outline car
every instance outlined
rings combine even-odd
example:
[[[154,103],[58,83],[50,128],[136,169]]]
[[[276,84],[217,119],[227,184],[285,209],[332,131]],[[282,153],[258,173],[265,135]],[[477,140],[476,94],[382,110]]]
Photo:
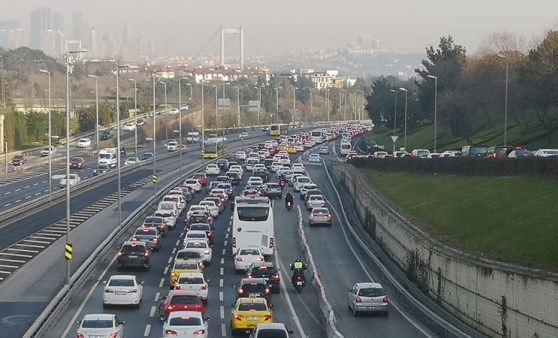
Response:
[[[71,160],[70,164],[70,168],[73,169],[81,169],[85,168],[86,164],[85,160],[81,157],[73,157]]]
[[[188,234],[194,232],[193,230],[187,232],[184,245],[184,249],[193,251],[197,251],[203,254],[203,261],[204,265],[210,265],[212,258],[212,249],[210,245],[207,237],[205,240],[201,239],[202,240],[196,240],[188,239]],[[205,236],[207,236],[204,230],[203,232]]]
[[[262,168],[257,168],[256,170],[255,168],[252,174],[253,176],[251,177],[259,177],[262,179],[263,183],[265,183],[269,181],[269,175],[267,170]]]
[[[105,284],[103,295],[103,306],[105,307],[109,305],[132,305],[139,308],[143,298],[143,282],[138,282],[135,275],[112,275]]]
[[[188,231],[205,231],[210,244],[211,245],[213,244],[214,236],[214,228],[208,223],[193,223],[188,225]]]
[[[206,206],[209,211],[210,215],[214,218],[217,218],[220,213],[220,209],[218,205],[213,201],[205,200],[201,201],[200,201],[198,205],[201,205]]]
[[[307,190],[304,195],[303,197],[304,205],[306,205],[308,200],[310,196],[315,195],[323,195],[323,194],[320,190],[316,188],[316,189]]]
[[[201,273],[204,266],[200,259],[174,259],[173,267],[170,272],[169,277],[169,284],[171,289],[173,289],[177,281],[180,274],[183,273],[193,272],[194,273]]]
[[[169,110],[169,114],[179,114],[180,110],[178,108],[174,107]]]
[[[207,305],[209,291],[208,288],[208,282],[205,278],[203,273],[195,272],[189,272],[187,273],[181,273],[179,276],[175,285],[175,289],[182,290],[190,290],[195,292],[202,300]]]
[[[270,337],[279,338],[290,338],[290,334],[294,334],[292,330],[288,330],[286,326],[282,323],[262,323],[257,325],[248,338],[266,338]]]
[[[20,166],[24,165],[27,161],[24,155],[15,155],[12,159],[11,164],[14,166]]]
[[[332,215],[329,210],[330,209],[326,208],[316,207],[311,210],[309,214],[309,225],[312,226],[314,225],[323,224],[331,226],[332,224]]]
[[[98,167],[93,170],[93,176],[98,176],[102,174],[106,173],[112,169],[110,165],[105,163],[100,163],[96,166]]]
[[[246,160],[247,156],[245,152],[243,151],[236,151],[238,152],[234,152],[236,153],[234,154],[237,159],[241,161],[244,160]]]
[[[208,338],[208,327],[207,318],[204,318],[200,312],[194,311],[176,311],[169,314],[168,318],[164,321],[162,335],[164,337],[185,337]]]
[[[196,214],[200,213],[209,215],[209,212],[207,207],[202,205],[191,205],[188,210],[186,216],[187,221],[189,218],[195,214]]]
[[[269,127],[265,126],[261,128],[261,131],[264,132],[268,132],[269,131]]]
[[[120,338],[124,337],[124,326],[125,322],[121,320],[114,314],[86,314],[81,321],[78,321],[79,326],[77,330],[77,338],[102,337]]]
[[[145,161],[153,159],[154,155],[152,152],[146,152],[142,153],[142,154],[140,158],[141,161]]]
[[[90,138],[79,138],[77,142],[77,148],[85,148],[90,147],[92,143]]]
[[[164,217],[165,221],[170,229],[174,229],[176,225],[177,220],[179,216],[179,211],[175,201],[160,201],[154,215],[156,216],[160,216]]]
[[[200,312],[204,318],[205,316],[205,306],[198,295],[196,293],[189,290],[171,290],[167,295],[162,298],[159,307],[159,312],[160,318],[163,322],[168,318],[171,313],[178,311],[191,311]]]
[[[267,284],[266,278],[242,278],[239,283],[236,287],[237,297],[236,299],[244,297],[254,297],[263,298],[267,300],[268,304],[271,304],[271,288]]]
[[[142,227],[148,228],[151,227],[155,227],[164,238],[168,235],[168,226],[166,222],[164,217],[160,216],[147,216],[142,223]]]
[[[220,173],[220,169],[217,164],[208,164],[205,170],[205,174],[208,175],[219,175]]]
[[[142,126],[146,124],[146,120],[142,118],[138,118],[140,119],[137,119],[136,124],[138,126]]]
[[[263,179],[260,177],[255,177],[253,176],[249,178],[246,184],[247,186],[255,184],[262,185],[264,184]]]
[[[518,158],[533,157],[534,155],[534,153],[533,152],[523,148],[516,147],[516,148],[511,151],[508,155],[509,158]]]
[[[209,215],[207,210],[203,212],[197,212],[190,214],[190,215],[186,220],[187,226],[186,224],[186,229],[189,229],[189,225],[191,224],[198,223],[207,223],[211,225],[212,225],[213,221],[213,218]]]
[[[178,186],[169,191],[168,195],[175,194],[181,194],[184,199],[186,202],[187,203],[191,202],[191,201],[193,197],[193,192],[190,188],[182,186]]]
[[[167,152],[173,152],[179,149],[180,147],[179,142],[175,141],[176,140],[171,140],[166,143],[166,148]]]
[[[300,190],[300,198],[301,200],[305,200],[306,197],[307,191],[312,190],[317,190],[318,188],[316,184],[312,183],[306,183],[308,184],[304,184]]]
[[[194,251],[193,251],[182,249],[183,250],[178,250],[176,254],[174,259],[175,261],[180,260],[191,260],[196,261],[201,265],[203,266],[203,258],[201,253]]]
[[[286,148],[287,153],[290,154],[297,154],[298,151],[295,145],[288,145]]]
[[[241,139],[246,138],[250,135],[246,132],[242,132],[239,134],[239,138]]]
[[[144,227],[142,226],[135,231],[132,237],[131,241],[140,241],[146,243],[148,249],[155,251],[159,251],[162,246],[162,241],[161,236],[159,232],[156,227]]]
[[[207,186],[209,182],[207,175],[204,173],[194,173],[191,178],[193,179],[197,179],[202,186]]]
[[[108,129],[104,129],[106,130],[101,131],[100,136],[100,140],[105,141],[103,140],[108,140],[113,138],[113,134]]]
[[[247,247],[249,248],[239,248],[234,256],[235,272],[240,273],[246,272],[253,263],[259,262],[263,262],[265,261],[264,257],[261,252],[259,248],[253,248]]]
[[[195,192],[197,192],[201,191],[202,187],[202,186],[197,179],[188,179],[184,181],[183,185],[191,189]]]
[[[310,211],[314,208],[321,207],[325,207],[326,203],[326,198],[322,195],[309,195],[309,198],[307,199],[306,204],[308,211]]]
[[[300,190],[304,185],[312,182],[309,176],[300,176],[298,178],[297,176],[293,183],[293,190],[296,192],[300,192]]]
[[[277,183],[267,183],[263,185],[264,195],[271,199],[277,198],[280,199],[282,198],[282,191],[281,186]]]
[[[539,150],[535,151],[534,156],[541,157],[545,157],[558,156],[558,149],[537,149]]]
[[[317,163],[321,162],[321,158],[319,154],[315,153],[313,154],[311,154],[308,159],[309,162],[317,162]]]
[[[152,254],[145,243],[140,241],[127,241],[123,243],[123,244],[117,255],[117,266],[118,270],[125,268],[132,267],[138,267],[143,269],[149,271],[151,264],[151,260]]]
[[[71,187],[75,186],[81,183],[81,179],[79,175],[75,174],[71,174],[68,176],[65,175],[60,181],[60,187],[62,188],[66,187],[67,184]]]
[[[219,168],[220,170],[227,171],[229,168],[229,161],[227,159],[221,158],[223,159],[218,159],[216,162],[216,164]]]
[[[238,298],[234,304],[231,313],[231,331],[234,336],[240,333],[250,333],[258,324],[267,323],[273,323],[273,317],[271,309],[265,299],[257,298],[246,298]]]
[[[389,312],[389,299],[381,284],[369,282],[362,282],[358,283],[355,283],[351,289],[349,287],[347,297],[349,311],[356,317],[361,313],[380,313],[385,316],[388,316]]]
[[[135,131],[136,129],[136,124],[132,123],[126,123],[122,128],[123,131]]]
[[[238,172],[232,171],[227,171],[226,174],[229,178],[230,183],[234,186],[236,186],[240,184],[241,178]]]
[[[230,183],[230,177],[226,175],[220,175],[215,178],[214,182],[223,183]],[[216,188],[215,186],[213,189]]]
[[[55,149],[52,145],[51,147],[46,147],[42,149],[41,148],[40,155],[41,157],[45,157],[51,155],[53,155],[55,153]]]
[[[231,186],[230,183],[220,183],[216,186],[219,188],[212,189],[210,193],[209,192],[209,196],[216,196],[222,199],[222,200],[225,204],[229,199],[229,195],[233,193],[233,190],[228,188],[232,188],[232,184]],[[223,186],[223,189],[218,187]],[[226,187],[226,189],[224,185],[228,185]],[[230,190],[228,191],[225,190]]]
[[[272,262],[255,262],[247,269],[246,276],[249,278],[264,278],[266,281],[268,286],[273,293],[280,293],[280,275],[279,271]]]
[[[293,173],[305,173],[306,170],[305,169],[304,165],[301,163],[295,163],[291,166],[291,171],[292,169]]]
[[[136,164],[142,161],[137,157],[129,157],[125,159],[124,164],[125,165],[129,165]]]
[[[319,154],[329,154],[329,147],[327,146],[321,146],[319,149]]]

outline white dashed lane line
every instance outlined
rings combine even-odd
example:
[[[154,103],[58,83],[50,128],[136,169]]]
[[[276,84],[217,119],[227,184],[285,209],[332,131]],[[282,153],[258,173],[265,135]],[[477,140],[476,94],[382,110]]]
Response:
[[[150,310],[149,317],[154,317],[156,310],[156,306],[152,306]]]
[[[163,288],[162,287],[164,283],[164,278],[162,278],[159,284],[159,288]]]
[[[155,295],[155,299],[154,299],[156,303],[158,301],[160,296],[160,292],[157,292]]]
[[[7,192],[5,192],[4,195],[8,195],[11,194],[11,191]]]
[[[151,325],[152,324],[147,324],[145,328],[144,335],[144,337],[148,337],[150,333]]]

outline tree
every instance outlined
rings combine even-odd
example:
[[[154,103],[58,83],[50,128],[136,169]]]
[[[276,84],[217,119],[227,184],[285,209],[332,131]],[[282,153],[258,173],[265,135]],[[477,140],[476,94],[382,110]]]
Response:
[[[387,78],[382,76],[376,79],[372,84],[370,94],[366,98],[368,102],[365,108],[370,118],[376,125],[380,126],[393,127],[394,117],[394,95],[391,91],[394,87],[397,80],[392,77]]]

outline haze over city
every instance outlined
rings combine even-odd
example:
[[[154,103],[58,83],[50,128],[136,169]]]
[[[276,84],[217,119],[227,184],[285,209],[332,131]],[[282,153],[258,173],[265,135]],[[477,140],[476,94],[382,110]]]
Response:
[[[42,6],[49,8],[54,13],[59,13],[67,36],[71,38],[72,12],[82,12],[84,22],[102,34],[111,33],[119,39],[126,23],[130,37],[135,38],[142,36],[154,42],[156,54],[216,54],[218,50],[218,39],[209,42],[220,26],[231,28],[243,27],[245,31],[245,47],[247,55],[280,54],[290,50],[343,48],[363,34],[380,40],[383,49],[401,52],[423,52],[426,46],[437,43],[440,36],[452,35],[455,41],[474,52],[490,33],[506,31],[523,36],[529,42],[557,24],[558,2],[551,0],[510,0],[506,1],[484,0],[457,1],[453,0],[427,0],[423,1],[405,0],[396,2],[384,0],[377,1],[363,0],[294,0],[272,1],[237,0],[180,1],[166,0],[141,2],[129,0],[110,1],[106,0],[76,2],[68,0],[47,1],[41,0],[4,3],[0,21],[15,19],[21,20],[22,27],[29,31],[30,11]]]

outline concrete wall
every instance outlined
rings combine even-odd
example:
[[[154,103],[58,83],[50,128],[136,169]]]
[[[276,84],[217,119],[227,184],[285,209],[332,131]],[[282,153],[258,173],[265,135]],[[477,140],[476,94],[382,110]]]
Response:
[[[332,171],[335,181],[352,196],[359,196],[354,199],[355,207],[366,230],[407,275],[412,280],[427,294],[440,305],[460,319],[484,334],[494,337],[558,337],[558,275],[547,272],[489,260],[460,252],[432,239],[423,231],[409,222],[405,217],[379,197],[368,184],[363,173],[351,165],[339,164],[334,167]]]

